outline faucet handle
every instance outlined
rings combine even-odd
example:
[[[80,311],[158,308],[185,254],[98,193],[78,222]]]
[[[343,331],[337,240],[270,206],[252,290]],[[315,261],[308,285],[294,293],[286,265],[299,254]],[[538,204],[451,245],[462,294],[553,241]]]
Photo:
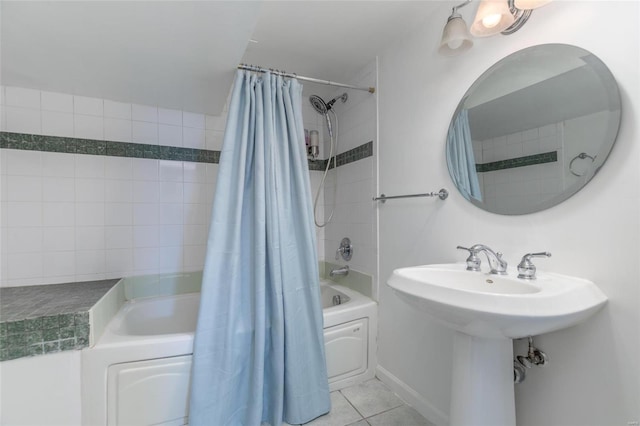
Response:
[[[345,236],[342,240],[339,247],[336,251],[335,260],[339,260],[340,256],[346,261],[351,260],[353,253],[353,247],[349,238]]]
[[[547,252],[540,252],[536,253],[528,253],[523,256],[521,262],[519,263],[517,268],[518,272],[518,279],[535,280],[536,278],[536,266],[532,263],[531,259],[534,257],[551,257],[551,253]]]
[[[480,271],[480,267],[481,261],[477,255],[479,251],[473,248],[468,248],[460,246],[457,246],[457,249],[466,250],[469,252],[469,256],[466,260],[466,266],[467,264],[466,270],[471,271]]]

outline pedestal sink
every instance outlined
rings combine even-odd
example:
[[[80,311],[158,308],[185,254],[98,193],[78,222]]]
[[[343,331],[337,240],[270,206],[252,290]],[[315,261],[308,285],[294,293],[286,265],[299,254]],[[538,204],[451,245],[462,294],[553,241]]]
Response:
[[[464,264],[443,264],[409,267],[395,270],[387,283],[399,297],[455,331],[450,420],[450,426],[488,425],[493,426],[515,426],[515,407],[513,383],[513,358],[512,339],[536,335],[569,327],[585,320],[599,310],[608,300],[592,281],[551,273],[538,273],[537,280],[529,281],[516,278],[517,272],[509,270],[507,276],[467,271]]]

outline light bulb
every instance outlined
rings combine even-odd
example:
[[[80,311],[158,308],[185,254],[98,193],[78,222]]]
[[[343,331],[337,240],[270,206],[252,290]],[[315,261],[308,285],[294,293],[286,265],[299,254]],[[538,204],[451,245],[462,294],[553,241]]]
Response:
[[[510,12],[508,0],[481,0],[476,13],[474,21],[470,29],[471,34],[477,37],[484,37],[497,34],[509,27],[515,20],[514,15]]]
[[[494,27],[500,22],[502,15],[498,14],[494,14],[486,16],[482,19],[482,24],[487,28],[492,28]]]
[[[440,46],[438,50],[440,54],[447,56],[453,56],[462,53],[471,48],[473,44],[465,22],[459,14],[453,14],[448,20],[444,28]]]
[[[553,0],[515,0],[514,4],[516,8],[521,9],[535,9],[543,6],[551,2]]]
[[[449,41],[447,44],[449,48],[454,50],[459,48],[463,43],[464,40],[462,39],[456,39]]]

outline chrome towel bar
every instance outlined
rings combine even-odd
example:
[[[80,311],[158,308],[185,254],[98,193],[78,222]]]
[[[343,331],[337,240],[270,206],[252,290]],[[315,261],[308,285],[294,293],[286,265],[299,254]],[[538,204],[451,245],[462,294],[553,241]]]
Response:
[[[380,201],[383,203],[390,199],[408,198],[425,197],[433,197],[438,196],[441,200],[445,200],[449,194],[446,189],[442,188],[438,192],[434,192],[426,193],[405,195],[391,196],[386,196],[385,194],[381,194],[380,197],[374,197],[372,201]]]

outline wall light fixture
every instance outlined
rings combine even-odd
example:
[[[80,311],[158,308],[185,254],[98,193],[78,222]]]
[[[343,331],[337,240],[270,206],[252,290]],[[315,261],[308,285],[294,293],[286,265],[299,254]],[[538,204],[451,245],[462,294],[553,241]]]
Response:
[[[468,5],[472,0],[468,0],[452,8],[452,12],[443,30],[440,46],[438,50],[440,54],[451,56],[456,55],[468,50],[474,45],[466,23],[457,11],[458,9]]]
[[[457,10],[468,5],[472,0],[468,0],[454,7],[444,28],[440,46],[438,50],[440,54],[452,56],[462,53],[470,49],[473,45],[472,35],[476,37],[485,37],[498,34],[509,35],[519,30],[528,21],[533,9],[543,6],[552,0],[481,0],[469,32],[462,17]]]

